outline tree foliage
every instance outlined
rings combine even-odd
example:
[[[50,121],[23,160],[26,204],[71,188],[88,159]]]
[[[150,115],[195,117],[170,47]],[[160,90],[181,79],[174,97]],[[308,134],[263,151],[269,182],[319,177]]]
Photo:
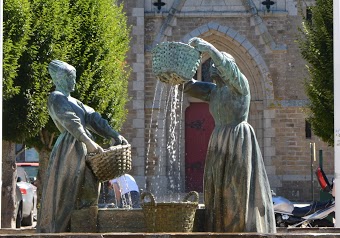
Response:
[[[312,21],[304,17],[302,28],[300,29],[302,34],[298,41],[302,56],[308,63],[307,67],[310,77],[309,79],[305,81],[305,89],[310,101],[309,108],[310,114],[308,115],[308,119],[311,124],[314,133],[322,139],[322,140],[330,145],[334,144],[334,102],[333,80],[334,76],[333,69],[333,0],[316,0],[315,4],[316,5],[310,8],[312,17]]]
[[[3,91],[4,101],[19,93],[20,85],[14,85],[14,80],[18,75],[17,71],[19,66],[18,61],[20,57],[26,48],[27,42],[29,36],[30,30],[30,24],[31,16],[29,0],[4,0],[3,19],[3,87]]]
[[[47,134],[58,133],[47,112],[47,98],[53,87],[47,68],[50,61],[54,59],[62,60],[74,66],[77,71],[77,87],[73,95],[102,114],[115,129],[119,129],[125,119],[126,114],[125,105],[128,99],[127,88],[127,81],[130,73],[125,60],[129,45],[129,28],[127,24],[127,18],[122,10],[122,6],[118,6],[116,2],[111,0],[98,0],[94,1],[82,0],[30,0],[30,10],[31,15],[30,22],[30,35],[25,49],[18,59],[18,66],[15,70],[16,74],[13,78],[13,87],[18,91],[15,95],[4,91],[3,116],[3,139],[19,143],[25,143],[30,146],[40,149],[46,146],[42,136]],[[18,0],[5,0],[5,6],[9,5]],[[4,75],[11,73],[8,69],[4,68]],[[4,26],[12,19],[4,19]],[[3,34],[8,34],[6,27]],[[4,53],[10,50],[4,49]]]

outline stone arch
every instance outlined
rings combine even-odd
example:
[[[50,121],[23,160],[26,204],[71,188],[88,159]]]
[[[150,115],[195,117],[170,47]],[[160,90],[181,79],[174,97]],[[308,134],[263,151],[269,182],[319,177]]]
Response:
[[[252,92],[253,101],[263,100],[265,106],[270,105],[274,98],[273,84],[269,74],[269,70],[264,60],[261,55],[253,45],[243,36],[236,31],[229,27],[220,25],[220,24],[211,21],[210,23],[200,26],[184,36],[181,40],[183,42],[188,42],[189,39],[193,37],[201,37],[215,45],[220,50],[226,51],[233,55],[238,65],[248,78]]]

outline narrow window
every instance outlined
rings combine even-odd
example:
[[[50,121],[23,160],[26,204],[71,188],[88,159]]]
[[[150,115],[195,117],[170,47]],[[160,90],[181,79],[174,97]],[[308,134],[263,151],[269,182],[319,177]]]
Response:
[[[305,121],[305,134],[307,139],[311,139],[312,135],[311,124],[307,121]]]
[[[202,65],[202,81],[205,82],[211,82],[210,74],[210,70],[211,58],[209,58],[209,59],[205,61]]]

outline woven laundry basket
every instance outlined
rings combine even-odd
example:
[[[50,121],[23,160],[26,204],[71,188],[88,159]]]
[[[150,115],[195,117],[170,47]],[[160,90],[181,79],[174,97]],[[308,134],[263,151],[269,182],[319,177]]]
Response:
[[[86,162],[87,162],[98,179],[101,182],[107,181],[120,176],[130,171],[132,167],[131,150],[131,145],[129,144],[127,145],[118,145],[109,147],[109,149],[105,150],[104,153],[92,154],[91,153],[86,156]]]
[[[160,81],[173,85],[180,84],[188,80],[192,79],[196,72],[201,60],[201,56],[200,52],[190,45],[179,42],[162,42],[155,47],[152,51],[152,71]],[[164,77],[165,74],[168,77]]]
[[[156,203],[153,194],[149,192],[145,192],[141,194],[142,204],[142,209],[143,211],[147,229],[148,232],[192,232],[196,210],[198,207],[198,193],[194,191],[190,191],[185,197],[182,202],[164,202]],[[143,199],[149,197],[151,201],[146,203]],[[193,202],[187,200],[191,197],[195,198]]]

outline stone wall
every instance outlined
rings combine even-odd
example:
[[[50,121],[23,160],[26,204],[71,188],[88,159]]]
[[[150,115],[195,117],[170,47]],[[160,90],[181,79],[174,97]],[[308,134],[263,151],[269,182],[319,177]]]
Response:
[[[315,199],[319,198],[320,187],[316,179],[315,170],[319,164],[319,151],[322,150],[323,164],[323,169],[330,175],[328,178],[331,182],[334,162],[333,157],[333,148],[328,146],[313,135],[310,139],[306,139],[305,126],[305,113],[302,107],[283,107],[275,110],[275,121],[273,124],[276,134],[275,141],[276,155],[273,162],[276,168],[276,174],[280,177],[282,186],[278,187],[277,194],[283,194],[291,199],[298,201],[307,201],[312,199],[311,191],[313,182],[311,179],[312,175],[314,180],[314,197]],[[316,161],[310,156],[312,155],[310,143],[315,143],[316,147]],[[313,173],[312,174],[311,169],[312,167]]]

